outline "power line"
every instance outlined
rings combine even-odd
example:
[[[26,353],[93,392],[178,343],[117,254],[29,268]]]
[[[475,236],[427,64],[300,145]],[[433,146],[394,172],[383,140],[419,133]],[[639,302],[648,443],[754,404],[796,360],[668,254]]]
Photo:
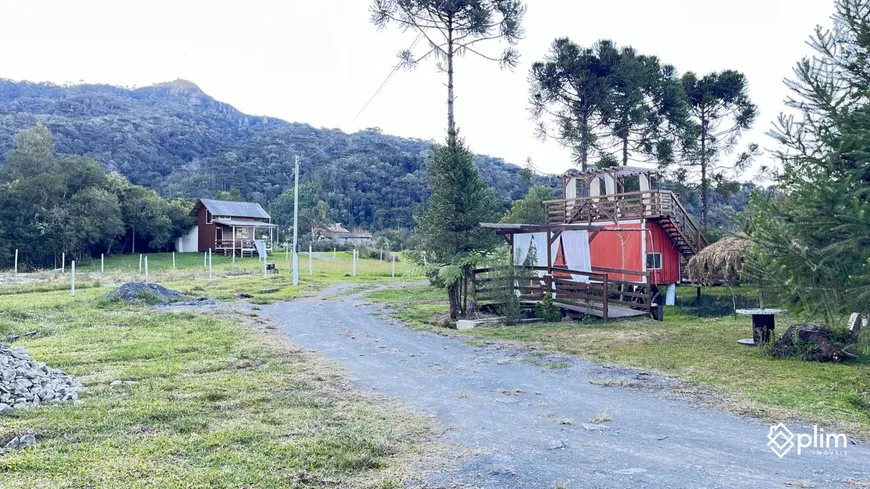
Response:
[[[394,67],[376,91],[352,120],[352,122],[355,122],[388,83],[394,75],[399,69],[403,65],[400,63]],[[417,37],[409,49],[409,51],[413,51],[413,50],[424,35],[420,32]]]

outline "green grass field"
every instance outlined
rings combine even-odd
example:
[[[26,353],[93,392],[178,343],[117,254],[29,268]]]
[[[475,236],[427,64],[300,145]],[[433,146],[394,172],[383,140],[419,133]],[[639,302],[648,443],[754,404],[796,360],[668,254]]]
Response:
[[[822,364],[790,359],[773,360],[761,350],[738,345],[736,340],[751,336],[751,320],[747,317],[730,315],[732,297],[726,288],[705,289],[702,301],[695,302],[695,288],[679,288],[678,306],[666,308],[665,321],[639,320],[600,322],[596,321],[479,328],[470,331],[453,332],[482,340],[502,340],[520,342],[534,347],[584,356],[598,362],[659,371],[716,391],[706,398],[709,403],[737,412],[774,420],[798,419],[818,422],[870,438],[870,331],[865,331],[857,348],[853,349],[860,359],[838,364]],[[398,291],[382,290],[368,295],[373,300],[393,304],[395,316],[414,327],[447,331],[434,325],[435,319],[447,311],[446,299],[441,291],[428,286],[415,286]],[[755,289],[740,290],[739,304],[750,305],[758,293]],[[789,323],[789,318],[779,318],[777,331],[782,332]]]
[[[401,487],[413,474],[407,468],[433,449],[431,420],[384,399],[355,393],[339,368],[295,347],[281,334],[271,333],[255,314],[173,312],[145,306],[119,305],[101,300],[112,284],[139,277],[138,256],[109,258],[105,275],[91,267],[81,267],[79,289],[73,298],[67,288],[69,277],[20,277],[0,291],[0,338],[24,332],[38,332],[13,343],[24,347],[34,358],[79,377],[88,389],[77,404],[25,409],[0,419],[0,444],[25,432],[37,435],[37,444],[30,449],[12,451],[0,457],[0,487],[37,488],[170,488]],[[350,261],[322,264],[313,278],[303,274],[300,287],[293,287],[289,273],[264,278],[251,272],[257,267],[257,259],[239,260],[234,272],[230,260],[215,257],[215,276],[211,283],[203,275],[202,262],[188,256],[178,260],[179,269],[171,270],[171,255],[148,255],[153,280],[170,287],[204,296],[232,299],[242,292],[254,295],[254,302],[289,298],[337,281],[356,281],[362,284],[389,281],[390,265],[361,259],[358,278],[344,277],[343,268]],[[117,380],[128,382],[115,387],[110,384]],[[279,292],[260,292],[275,287]]]

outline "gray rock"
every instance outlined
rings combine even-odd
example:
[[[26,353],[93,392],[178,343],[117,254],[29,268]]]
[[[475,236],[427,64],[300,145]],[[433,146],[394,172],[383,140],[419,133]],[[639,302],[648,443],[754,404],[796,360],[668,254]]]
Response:
[[[15,437],[7,443],[4,447],[6,450],[10,450],[18,448],[19,444],[19,438]]]
[[[567,448],[567,447],[563,441],[559,440],[553,440],[548,443],[545,448],[548,450],[554,450]]]
[[[22,448],[28,447],[33,445],[36,443],[36,439],[34,435],[30,434],[19,437],[19,447]]]
[[[5,403],[0,403],[0,415],[10,414],[14,411],[12,407],[12,406],[9,405]]]

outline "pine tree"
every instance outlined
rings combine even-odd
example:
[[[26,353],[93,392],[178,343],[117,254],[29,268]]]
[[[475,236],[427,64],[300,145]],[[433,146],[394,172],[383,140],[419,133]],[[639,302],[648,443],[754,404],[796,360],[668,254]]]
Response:
[[[795,69],[795,78],[786,83],[793,93],[786,104],[800,115],[781,115],[772,135],[780,145],[777,155],[783,167],[777,178],[777,196],[754,198],[753,238],[757,245],[754,268],[763,274],[769,283],[783,285],[812,312],[823,314],[831,320],[839,313],[870,311],[870,69],[867,62],[870,57],[870,4],[864,0],[838,0],[831,30],[818,27],[809,44],[816,52],[815,56],[801,60]]]
[[[496,245],[496,238],[493,233],[483,230],[478,224],[494,219],[494,211],[498,206],[494,192],[483,182],[474,163],[474,155],[454,131],[449,131],[446,146],[435,148],[426,168],[432,193],[424,211],[418,217],[418,226],[428,258],[432,265],[432,276],[446,288],[449,300],[451,318],[455,319],[465,313],[468,293],[468,280],[476,259]]]

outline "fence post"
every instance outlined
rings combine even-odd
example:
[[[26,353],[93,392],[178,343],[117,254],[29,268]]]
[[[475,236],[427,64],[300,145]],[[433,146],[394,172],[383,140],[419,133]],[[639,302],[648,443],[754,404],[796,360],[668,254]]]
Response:
[[[392,257],[392,278],[395,278],[395,270],[396,260],[396,256],[393,252]]]
[[[101,273],[104,273],[104,254],[101,254]]]
[[[15,251],[14,269],[14,273],[17,274],[18,272],[18,265],[19,251],[17,248]]]
[[[175,269],[176,269],[176,259],[175,252],[172,252],[172,268]]]
[[[609,284],[608,282],[609,276],[605,273],[603,283],[604,290],[603,299],[603,321],[606,322],[608,321],[609,297]]]
[[[335,261],[336,259],[336,249],[337,249],[334,245],[333,258]]]
[[[313,275],[313,270],[312,251],[312,246],[313,245],[309,244],[309,256],[308,254],[309,262],[309,276]]]
[[[145,282],[148,283],[149,281],[149,273],[148,258],[147,255],[144,259]]]
[[[356,278],[357,272],[357,259],[358,253],[356,247],[353,251],[352,266],[352,276]]]
[[[143,269],[143,255],[141,254],[139,254],[139,273],[142,273]]]
[[[262,262],[263,260],[263,277],[266,278],[267,278],[267,261],[265,256],[264,255]]]
[[[209,280],[209,282],[211,282],[213,278],[212,263],[212,251],[213,250],[209,249],[207,254],[208,260]]]
[[[75,288],[76,272],[75,261],[71,261],[71,296],[74,297],[75,295]]]
[[[65,252],[62,252],[62,274],[65,274]]]
[[[208,252],[204,252],[203,261],[204,259],[203,264],[204,268],[208,266]]]

